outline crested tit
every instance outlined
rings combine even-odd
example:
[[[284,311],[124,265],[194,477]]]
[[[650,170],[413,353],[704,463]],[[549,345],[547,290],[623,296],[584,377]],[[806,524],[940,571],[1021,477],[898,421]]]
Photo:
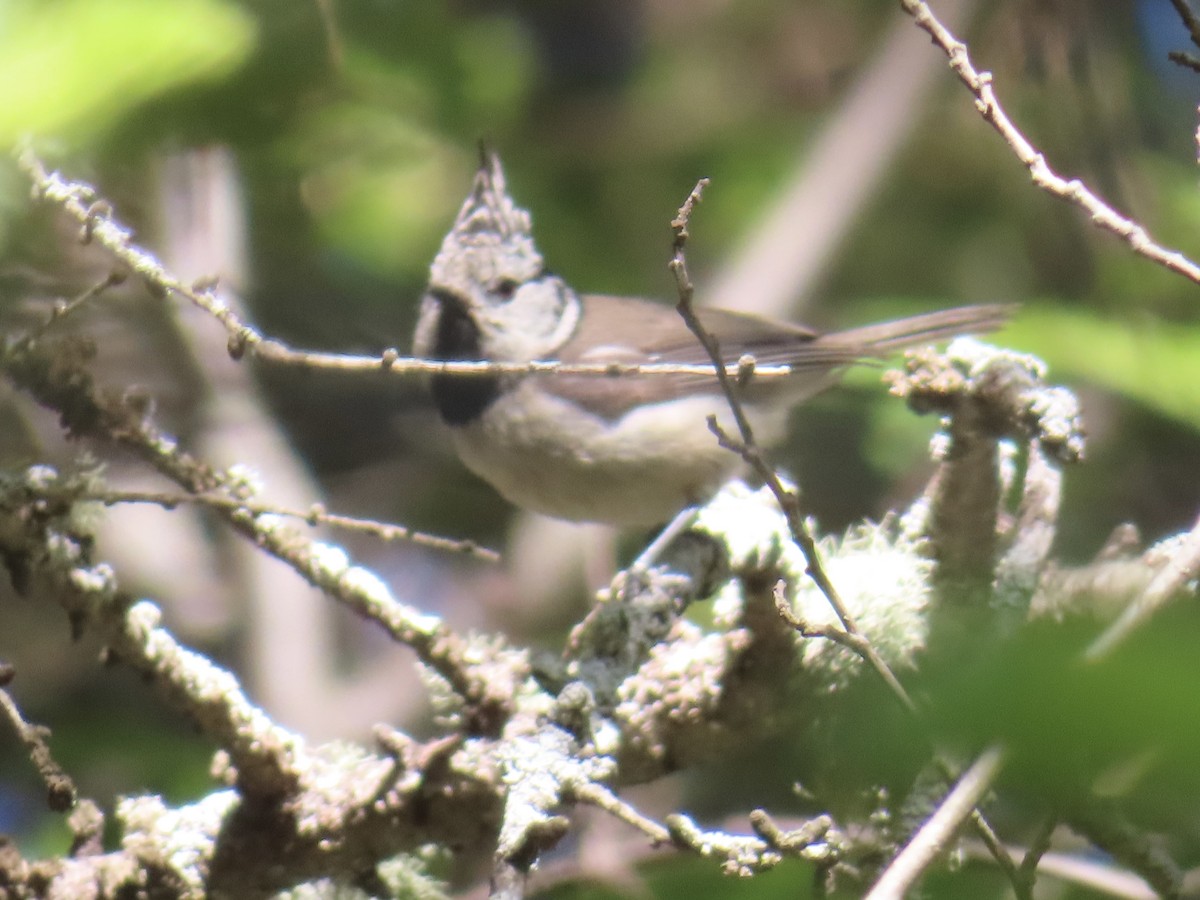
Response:
[[[719,446],[705,422],[712,415],[728,433],[736,433],[726,398],[713,375],[658,374],[615,377],[549,374],[433,375],[432,395],[464,464],[516,505],[554,517],[626,526],[662,524],[687,505],[706,500],[740,465],[737,455]],[[532,239],[530,217],[508,195],[498,158],[487,154],[453,226],[432,264],[414,339],[415,355],[436,360],[484,360],[515,363],[555,359],[565,363],[709,363],[706,352],[673,308],[640,298],[580,294],[546,267]],[[799,325],[716,309],[697,309],[699,320],[717,339],[729,365],[749,353],[759,365],[786,364],[794,369],[787,377],[752,378],[737,391],[759,439],[767,443],[780,435],[789,410],[834,383],[846,366],[911,347],[996,328],[1012,311],[1007,306],[973,306],[940,311],[824,335]]]

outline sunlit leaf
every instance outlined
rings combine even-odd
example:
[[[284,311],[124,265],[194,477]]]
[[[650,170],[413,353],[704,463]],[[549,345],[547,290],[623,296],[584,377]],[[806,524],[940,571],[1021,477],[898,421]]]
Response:
[[[212,0],[180,0],[166,4],[152,0],[65,0],[33,5],[29,10],[11,11],[0,38],[0,144],[10,144],[24,135],[76,135],[99,129],[147,99],[197,79],[217,77],[230,71],[246,57],[253,43],[254,26],[250,18],[233,5]]]
[[[1104,318],[1093,311],[1032,304],[1025,306],[1004,334],[1004,339],[1029,350],[1048,362],[1051,381],[1084,379],[1129,398],[1194,429],[1200,429],[1200,327],[1147,320]]]
[[[463,79],[462,90],[472,113],[479,121],[494,123],[506,121],[519,106],[535,82],[534,51],[525,32],[509,19],[495,18],[474,22],[468,22],[459,35],[455,50]]]
[[[307,169],[301,192],[325,243],[375,272],[417,271],[423,273],[456,211],[459,194],[469,182],[472,158],[450,150],[436,133],[425,128],[417,118],[403,116],[375,105],[347,103],[328,106],[305,121],[291,150]]]
[[[1011,641],[996,643],[944,675],[931,678],[928,687],[938,724],[971,745],[981,746],[1000,737],[1013,752],[1009,773],[1036,793],[1055,792],[1066,798],[1090,786],[1112,795],[1141,794],[1141,801],[1153,795],[1162,807],[1175,791],[1195,789],[1194,749],[1200,737],[1200,720],[1193,700],[1198,684],[1194,666],[1195,645],[1200,623],[1187,607],[1166,612],[1101,662],[1087,663],[1082,652],[1101,629],[1095,622],[1038,623]]]

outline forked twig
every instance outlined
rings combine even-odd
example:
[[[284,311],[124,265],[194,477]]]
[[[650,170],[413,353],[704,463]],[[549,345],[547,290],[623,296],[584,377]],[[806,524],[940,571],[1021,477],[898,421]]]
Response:
[[[785,487],[755,441],[753,430],[722,357],[718,339],[700,321],[693,308],[694,287],[688,274],[685,251],[691,214],[710,180],[702,178],[691,191],[671,224],[674,232],[673,253],[669,266],[676,280],[678,295],[677,310],[708,355],[741,437],[734,440],[721,429],[714,417],[709,416],[708,425],[722,445],[740,455],[763,480],[775,497],[785,517],[792,538],[804,555],[808,574],[828,600],[847,635],[858,638],[858,653],[879,675],[907,709],[916,711],[912,699],[883,659],[861,632],[824,568],[814,539],[806,524],[799,494]],[[752,359],[742,359],[737,364],[738,376],[743,378],[758,371]]]
[[[1003,763],[1004,751],[998,747],[991,747],[983,752],[963,774],[950,792],[904,848],[893,860],[866,896],[866,900],[900,900],[905,897],[920,875],[948,846],[955,834],[975,811],[977,805],[990,788]]]
[[[1085,210],[1096,226],[1124,240],[1134,252],[1200,285],[1200,266],[1180,252],[1163,247],[1152,239],[1145,227],[1123,216],[1089,189],[1080,179],[1065,179],[1052,169],[1043,155],[1012,122],[996,97],[991,73],[976,70],[971,62],[967,45],[958,39],[933,13],[924,0],[900,0],[901,6],[947,55],[951,68],[976,99],[976,106],[981,116],[999,134],[1029,171],[1033,183],[1040,188]],[[1173,0],[1177,9],[1187,6],[1179,0]]]
[[[536,360],[527,362],[453,361],[408,358],[392,347],[374,356],[298,350],[267,336],[245,321],[216,295],[214,279],[204,279],[188,284],[171,273],[150,251],[134,243],[131,230],[116,220],[110,207],[89,184],[69,180],[49,170],[28,147],[19,154],[18,163],[31,180],[39,196],[60,206],[80,227],[83,240],[101,245],[113,258],[143,279],[151,290],[160,295],[172,294],[184,299],[209,314],[226,330],[229,353],[235,360],[249,355],[268,364],[351,373],[386,372],[398,375],[431,375],[448,374],[483,377],[505,374],[576,375],[604,378],[638,376],[713,375],[709,364],[647,363],[583,363],[567,365],[555,360]],[[757,366],[755,376],[764,378],[785,377],[792,373],[790,365]],[[729,366],[729,374],[736,374],[736,366]]]
[[[755,441],[752,428],[723,361],[718,340],[699,320],[693,308],[694,287],[688,273],[685,250],[691,216],[709,181],[703,177],[689,194],[672,223],[674,233],[673,254],[669,266],[676,280],[678,295],[677,310],[710,357],[721,389],[728,403],[740,434],[740,439],[731,438],[718,424],[714,415],[709,417],[708,425],[722,445],[741,456],[755,471],[772,492],[784,515],[792,538],[805,557],[808,574],[827,599],[841,623],[842,631],[832,630],[820,636],[839,642],[855,652],[871,666],[905,708],[913,715],[919,714],[916,704],[887,664],[857,625],[825,570],[814,538],[806,523],[799,494],[785,487]],[[1017,866],[979,809],[969,808],[965,814],[1008,877],[1017,885]],[[754,371],[753,359],[743,359],[738,362],[739,375]],[[944,760],[937,758],[936,763],[948,779],[956,776]]]

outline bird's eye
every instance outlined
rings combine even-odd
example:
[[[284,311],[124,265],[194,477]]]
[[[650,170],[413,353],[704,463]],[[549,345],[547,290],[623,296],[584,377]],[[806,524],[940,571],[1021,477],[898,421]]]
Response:
[[[511,301],[516,294],[519,284],[516,280],[509,278],[502,278],[497,280],[493,286],[492,291],[496,297],[505,302]]]

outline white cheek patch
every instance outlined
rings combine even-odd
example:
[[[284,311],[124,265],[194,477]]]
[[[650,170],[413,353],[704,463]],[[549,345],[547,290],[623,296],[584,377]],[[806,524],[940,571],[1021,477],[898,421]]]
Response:
[[[555,353],[574,334],[577,328],[582,311],[582,304],[574,291],[564,285],[560,285],[562,306],[558,320],[558,325],[551,336]]]
[[[560,348],[576,330],[582,305],[576,294],[556,279],[545,278],[521,286],[516,297],[508,303],[486,307],[482,313],[487,339],[487,351],[491,358],[515,362],[522,362],[555,358]]]

